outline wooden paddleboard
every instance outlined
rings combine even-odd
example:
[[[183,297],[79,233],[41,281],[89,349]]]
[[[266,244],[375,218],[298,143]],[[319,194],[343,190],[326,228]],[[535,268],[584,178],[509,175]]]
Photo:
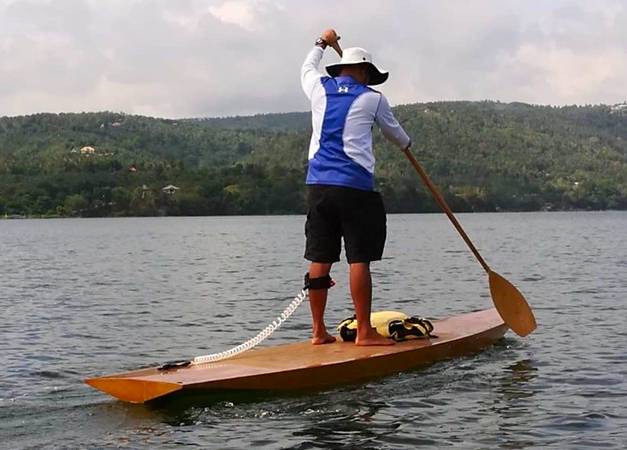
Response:
[[[404,341],[393,346],[375,347],[361,347],[349,342],[342,342],[338,336],[338,342],[317,346],[311,345],[309,341],[257,348],[223,361],[161,371],[155,367],[101,377],[85,379],[86,383],[121,400],[136,403],[141,403],[184,390],[263,390],[276,391],[317,389],[335,385],[359,382],[400,372],[440,360],[476,352],[490,345],[503,336],[508,329],[495,308],[469,313],[433,322],[435,338]]]

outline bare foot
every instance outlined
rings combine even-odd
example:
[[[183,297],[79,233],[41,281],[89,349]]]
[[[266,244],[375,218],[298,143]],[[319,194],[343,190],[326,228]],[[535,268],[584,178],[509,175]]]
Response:
[[[366,333],[366,336],[362,336],[358,335],[356,339],[355,344],[359,346],[387,346],[396,344],[392,339],[384,337],[377,332],[373,328],[370,333]]]
[[[311,341],[313,345],[320,345],[325,344],[332,343],[336,341],[336,338],[325,331],[322,335],[318,336],[314,335]]]

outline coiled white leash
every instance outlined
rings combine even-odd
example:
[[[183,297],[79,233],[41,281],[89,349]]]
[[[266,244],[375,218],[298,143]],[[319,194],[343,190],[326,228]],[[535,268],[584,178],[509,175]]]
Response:
[[[308,273],[305,275],[304,286],[302,290],[276,319],[259,332],[256,336],[237,346],[227,350],[217,353],[194,357],[192,360],[182,360],[166,362],[157,369],[162,370],[166,370],[211,363],[227,359],[251,349],[257,346],[270,336],[288,319],[307,297],[307,294],[310,289],[327,289],[335,285],[335,283],[328,274],[322,277],[316,278],[310,278]]]
[[[306,298],[307,292],[303,289],[274,321],[269,324],[254,337],[239,345],[230,349],[217,353],[194,357],[190,364],[196,365],[214,362],[229,358],[236,355],[251,349],[257,346],[274,333],[294,312]]]
[[[179,368],[216,362],[222,360],[227,359],[251,349],[257,346],[270,336],[288,319],[307,297],[307,290],[303,288],[300,292],[277,318],[269,324],[254,337],[239,345],[230,349],[221,352],[195,357],[191,360],[170,361],[160,366],[158,370],[165,370]]]

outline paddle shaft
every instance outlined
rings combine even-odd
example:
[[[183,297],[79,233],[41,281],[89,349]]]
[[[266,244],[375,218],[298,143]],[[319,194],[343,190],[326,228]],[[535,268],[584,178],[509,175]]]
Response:
[[[421,166],[408,148],[403,151],[424,183],[430,191],[440,206],[446,214],[486,272],[489,274],[491,270],[463,229],[461,225],[456,218],[448,206],[444,199]],[[338,54],[341,57],[343,53],[338,41],[336,41],[331,44],[332,47]]]
[[[463,229],[444,199],[430,179],[427,174],[415,158],[408,148],[403,151],[412,165],[439,205],[448,217],[486,272],[489,274],[491,270]]]
[[[421,166],[408,148],[403,151],[424,183],[448,217],[486,272],[489,274],[491,270],[463,229],[461,225],[456,218],[448,206],[444,199]],[[331,45],[341,58],[343,52],[338,41],[334,41]]]

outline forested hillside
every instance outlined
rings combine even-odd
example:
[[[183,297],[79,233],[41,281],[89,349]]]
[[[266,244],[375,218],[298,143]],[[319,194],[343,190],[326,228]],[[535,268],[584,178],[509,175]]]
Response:
[[[275,114],[219,119],[168,120],[106,112],[73,114],[45,114],[0,118],[0,215],[5,216],[89,216],[267,214],[303,212],[306,157],[310,130],[308,113]],[[395,113],[414,141],[413,150],[456,211],[607,209],[627,209],[627,108],[605,106],[553,107],[491,102],[439,102],[395,107]],[[383,193],[389,212],[436,211],[436,207],[401,152],[386,143],[380,133],[375,132],[378,189]]]

